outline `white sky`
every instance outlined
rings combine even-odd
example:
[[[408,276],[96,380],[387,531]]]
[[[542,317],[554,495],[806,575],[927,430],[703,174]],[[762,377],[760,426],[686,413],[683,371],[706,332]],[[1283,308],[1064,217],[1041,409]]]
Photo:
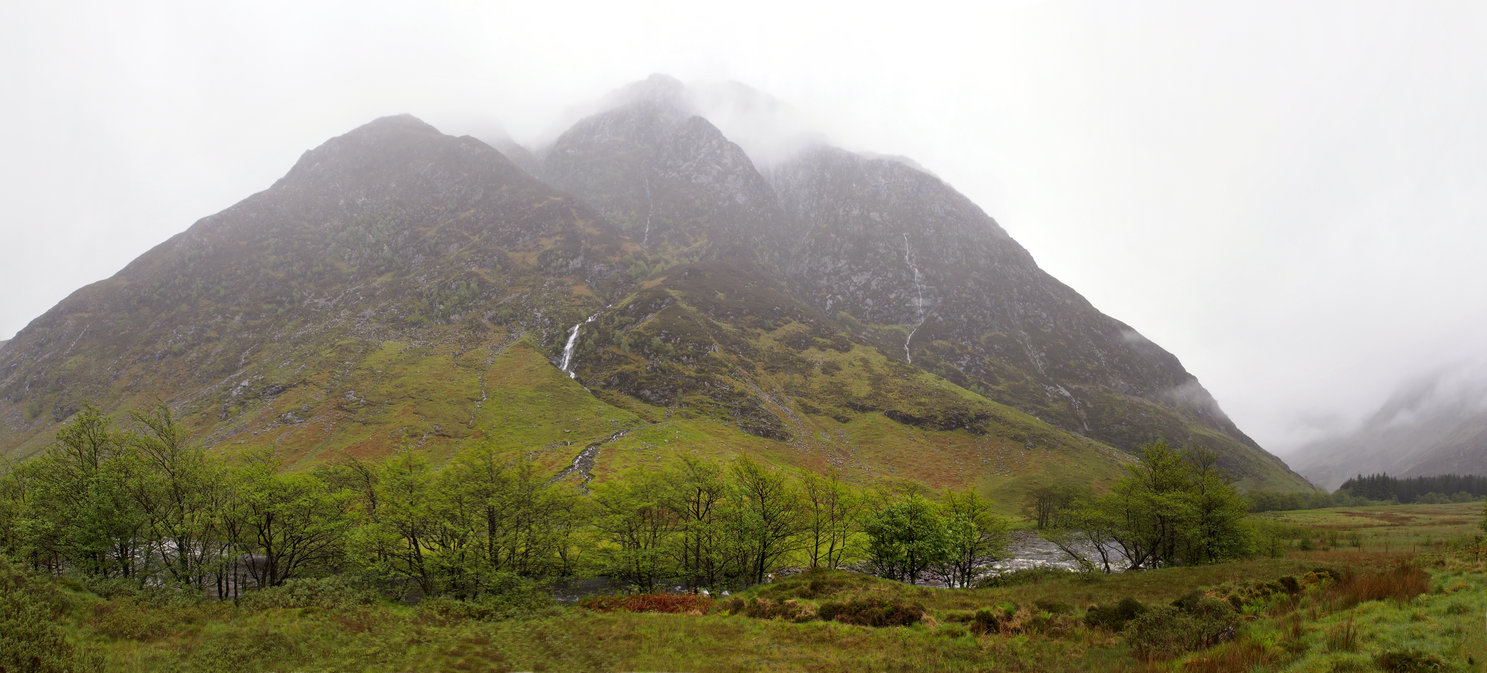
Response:
[[[0,237],[0,338],[7,338],[78,287],[110,276],[148,248],[277,180],[305,150],[378,116],[408,111],[449,133],[487,135],[501,127],[528,145],[556,132],[585,104],[613,88],[660,71],[687,81],[734,79],[772,94],[843,147],[909,156],[980,203],[1054,275],[1181,358],[1243,429],[1274,451],[1369,413],[1401,380],[1478,355],[1487,326],[1487,283],[1477,269],[1487,246],[1487,2],[1154,2],[871,3],[750,2],[721,5],[693,1],[400,3],[361,2],[139,3],[10,0],[0,5]]]

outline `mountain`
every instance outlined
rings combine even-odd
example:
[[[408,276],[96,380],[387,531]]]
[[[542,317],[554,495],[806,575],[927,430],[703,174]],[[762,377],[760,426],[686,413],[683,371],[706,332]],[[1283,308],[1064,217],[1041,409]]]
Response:
[[[171,405],[206,443],[228,450],[271,447],[294,465],[413,446],[442,456],[473,440],[527,455],[554,469],[581,463],[601,475],[686,450],[723,455],[742,453],[862,479],[900,478],[1012,494],[1040,479],[1107,480],[1137,445],[1155,439],[1208,448],[1247,485],[1300,491],[1311,487],[1239,431],[1177,359],[1046,274],[989,216],[937,178],[904,160],[857,155],[819,143],[757,161],[701,114],[695,93],[670,78],[654,77],[619,92],[544,148],[450,137],[409,116],[379,119],[306,153],[280,181],[149,251],[114,277],[79,290],[28,326],[0,351],[0,452],[34,454],[86,400],[116,414],[160,399]]]
[[[1398,477],[1433,476],[1447,474],[1487,475],[1487,373],[1478,368],[1465,367],[1434,373],[1402,386],[1381,407],[1354,428],[1313,441],[1293,451],[1291,461],[1298,472],[1331,491],[1353,476],[1383,473]]]

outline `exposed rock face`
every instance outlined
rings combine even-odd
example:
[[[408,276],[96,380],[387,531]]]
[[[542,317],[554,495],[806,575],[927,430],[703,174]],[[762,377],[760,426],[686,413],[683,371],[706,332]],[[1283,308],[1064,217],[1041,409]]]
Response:
[[[846,312],[861,322],[903,326],[903,334],[884,335],[879,343],[886,351],[892,338],[905,339],[905,358],[988,397],[1028,411],[1064,427],[1128,448],[1160,437],[1185,442],[1193,432],[1183,426],[1196,423],[1250,449],[1258,448],[1232,424],[1205,390],[1172,356],[1122,323],[1100,313],[1077,293],[1038,268],[1029,254],[977,206],[933,176],[897,160],[868,158],[824,147],[782,166],[771,177],[798,238],[780,244],[791,252],[786,273],[792,286],[824,313]],[[1133,400],[1146,418],[1130,427]]]
[[[423,443],[487,437],[495,373],[506,372],[509,395],[594,401],[625,428],[676,418],[721,421],[745,435],[839,463],[861,458],[859,438],[883,434],[869,419],[885,418],[946,446],[975,438],[976,446],[1131,447],[1157,438],[1209,448],[1250,484],[1306,489],[1302,481],[1240,433],[1179,361],[1045,273],[988,215],[941,180],[904,161],[865,157],[820,145],[761,172],[746,153],[691,107],[679,82],[654,77],[632,87],[535,154],[507,146],[522,166],[478,140],[450,137],[411,117],[382,118],[308,152],[280,182],[156,247],[113,278],[77,291],[0,349],[0,451],[31,453],[86,399],[120,411],[156,395],[182,409],[211,439],[252,445],[270,434],[309,457],[326,450],[384,451],[394,435]],[[552,365],[548,374],[532,369],[538,352]]]

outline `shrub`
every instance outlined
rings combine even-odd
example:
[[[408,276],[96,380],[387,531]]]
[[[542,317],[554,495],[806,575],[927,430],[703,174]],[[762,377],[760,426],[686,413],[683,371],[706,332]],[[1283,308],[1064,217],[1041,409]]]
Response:
[[[597,596],[588,598],[580,602],[580,606],[598,612],[612,612],[616,611],[642,613],[647,612],[679,614],[706,614],[712,610],[715,601],[710,597],[697,594],[637,594],[639,595]]]
[[[292,579],[279,586],[254,590],[243,594],[237,601],[240,607],[251,610],[278,608],[282,609],[316,607],[327,610],[343,610],[348,608],[374,604],[381,601],[380,595],[367,585],[349,577],[339,575],[321,578]]]
[[[906,626],[917,623],[923,618],[924,608],[919,605],[879,598],[861,598],[839,603],[833,602],[821,603],[816,614],[823,620],[835,621],[843,623],[875,627]]]
[[[24,671],[42,673],[102,670],[102,659],[87,649],[69,640],[58,621],[71,607],[71,601],[51,583],[9,563],[0,557],[0,671]]]
[[[1114,632],[1122,631],[1129,621],[1139,616],[1147,611],[1147,607],[1138,600],[1128,597],[1115,604],[1102,606],[1098,605],[1090,607],[1085,614],[1084,621],[1087,626],[1102,628]]]
[[[1136,654],[1145,659],[1167,658],[1209,647],[1234,638],[1239,621],[1238,617],[1226,602],[1203,597],[1186,610],[1171,606],[1161,606],[1148,610],[1129,622],[1127,630],[1128,640]]]

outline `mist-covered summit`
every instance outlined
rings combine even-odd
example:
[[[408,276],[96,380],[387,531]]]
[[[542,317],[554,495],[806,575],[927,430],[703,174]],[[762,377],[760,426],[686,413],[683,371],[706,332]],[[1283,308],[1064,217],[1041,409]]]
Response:
[[[850,153],[812,139],[782,138],[793,149],[759,161],[707,117],[706,97],[670,78],[654,77],[618,92],[550,144],[534,151],[448,136],[407,115],[380,119],[308,151],[280,181],[151,250],[113,278],[80,290],[22,331],[0,354],[0,450],[30,454],[87,399],[118,411],[157,397],[179,409],[212,443],[276,448],[304,461],[335,452],[378,453],[402,444],[447,451],[475,439],[571,462],[574,442],[612,442],[598,469],[616,469],[681,443],[701,450],[758,453],[788,462],[939,483],[978,484],[1018,475],[1113,474],[1123,452],[1156,438],[1210,449],[1250,484],[1291,489],[1307,485],[1238,431],[1178,360],[1049,276],[985,213],[946,183],[907,162]],[[775,106],[757,102],[712,108],[773,113]]]
[[[1353,476],[1386,473],[1400,478],[1460,474],[1487,475],[1487,368],[1479,364],[1456,366],[1426,374],[1399,387],[1375,411],[1355,425],[1323,436],[1293,450],[1291,461],[1299,472],[1325,488],[1334,489]]]

